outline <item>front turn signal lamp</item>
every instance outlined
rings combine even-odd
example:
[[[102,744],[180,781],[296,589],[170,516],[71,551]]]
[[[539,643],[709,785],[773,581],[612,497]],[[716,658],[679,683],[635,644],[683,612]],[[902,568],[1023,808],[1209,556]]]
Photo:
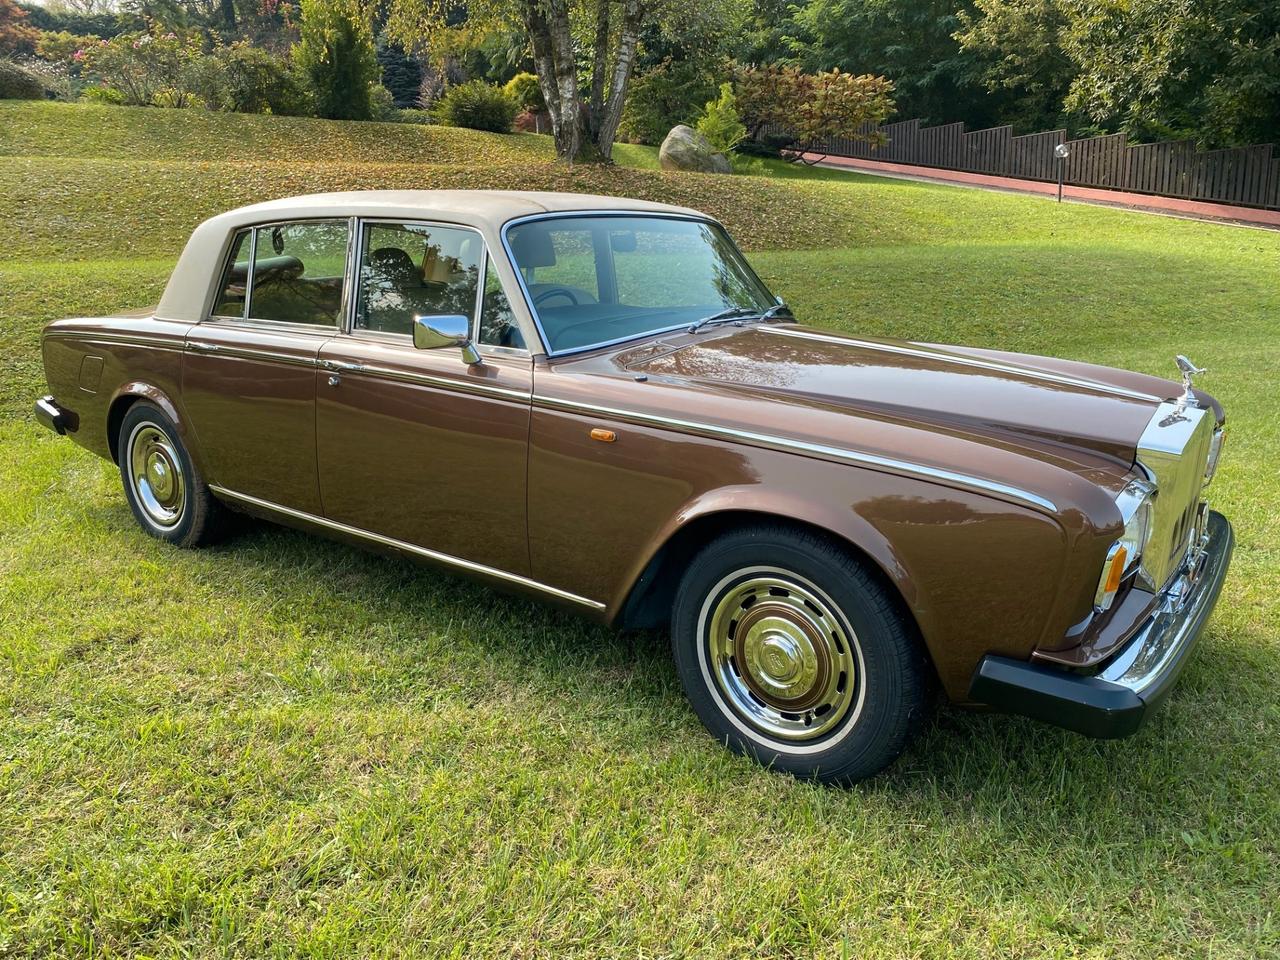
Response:
[[[1126,486],[1116,501],[1125,525],[1122,535],[1109,549],[1101,573],[1095,597],[1095,608],[1100,612],[1109,609],[1126,575],[1137,566],[1152,532],[1152,499],[1156,489],[1154,484],[1145,480],[1134,480]]]
[[[1119,542],[1115,542],[1109,550],[1095,597],[1095,608],[1101,612],[1110,608],[1122,582],[1128,563],[1128,550]]]

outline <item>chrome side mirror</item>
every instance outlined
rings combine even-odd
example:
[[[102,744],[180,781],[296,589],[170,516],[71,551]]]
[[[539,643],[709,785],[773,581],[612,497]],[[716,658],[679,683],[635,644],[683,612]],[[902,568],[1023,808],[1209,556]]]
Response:
[[[415,316],[413,326],[413,338],[414,346],[419,349],[436,349],[453,347],[460,348],[465,362],[470,365],[480,363],[481,359],[470,337],[471,320],[468,316],[453,314]]]

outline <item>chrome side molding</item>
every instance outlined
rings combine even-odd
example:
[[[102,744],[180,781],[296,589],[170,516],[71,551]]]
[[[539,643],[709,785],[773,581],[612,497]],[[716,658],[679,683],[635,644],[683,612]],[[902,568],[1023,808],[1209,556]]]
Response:
[[[754,446],[838,460],[895,474],[935,481],[986,494],[993,494],[1055,514],[1060,511],[1054,502],[1037,494],[997,481],[930,466],[859,451],[723,426],[601,406],[568,400],[534,397],[536,407],[578,414],[600,415],[638,424],[673,429],[683,433],[718,439],[726,439]]]
[[[299,520],[317,527],[361,539],[380,546],[400,551],[465,571],[511,583],[595,610],[605,610],[605,604],[514,573],[453,556],[288,507],[212,484],[208,488],[219,497]]]

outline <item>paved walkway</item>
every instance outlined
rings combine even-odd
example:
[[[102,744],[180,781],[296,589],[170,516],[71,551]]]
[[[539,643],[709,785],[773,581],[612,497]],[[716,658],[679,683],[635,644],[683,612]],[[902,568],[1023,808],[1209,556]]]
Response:
[[[1112,190],[1065,185],[1063,191],[1064,200],[1123,207],[1199,219],[1214,220],[1280,229],[1280,210],[1268,210],[1201,201],[1186,200]],[[898,178],[1024,193],[1056,196],[1058,184],[895,163],[833,156],[826,156],[817,165]]]

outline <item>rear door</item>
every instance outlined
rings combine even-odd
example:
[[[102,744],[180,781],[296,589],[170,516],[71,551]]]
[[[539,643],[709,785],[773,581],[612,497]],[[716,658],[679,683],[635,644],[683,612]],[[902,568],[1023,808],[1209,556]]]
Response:
[[[222,284],[209,317],[188,331],[183,371],[183,398],[212,484],[228,492],[315,515],[322,514],[317,473],[315,405],[317,366],[321,346],[338,334],[340,320],[345,314],[347,264],[352,224],[346,218],[269,224],[239,232],[233,239],[222,269]]]
[[[317,402],[317,438],[321,497],[327,519],[457,559],[518,575],[527,575],[526,478],[532,374],[531,363],[479,233],[471,228],[420,222],[364,221],[361,226],[351,329],[322,344]],[[469,317],[482,362],[468,365],[458,348],[415,349],[412,334],[414,316],[460,313]]]

